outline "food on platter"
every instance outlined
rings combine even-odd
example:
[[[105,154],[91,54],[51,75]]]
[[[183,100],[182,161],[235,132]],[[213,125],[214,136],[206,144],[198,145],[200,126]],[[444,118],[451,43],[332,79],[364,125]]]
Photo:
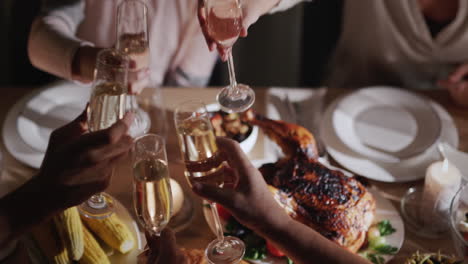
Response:
[[[440,252],[436,253],[422,253],[416,252],[409,258],[405,261],[405,264],[461,264],[464,262],[461,260],[457,260],[456,258],[448,256],[442,255]]]
[[[82,263],[110,263],[109,258],[102,246],[106,245],[114,249],[120,254],[126,254],[136,247],[136,243],[132,233],[127,225],[122,221],[118,215],[114,213],[110,217],[103,219],[93,219],[80,216],[77,207],[72,207],[52,217],[54,218],[34,228],[31,233],[35,245],[36,251],[39,249],[39,263],[71,263],[75,261]],[[98,240],[106,244],[104,245],[100,244]]]
[[[243,121],[260,127],[266,135],[279,145],[285,155],[275,163],[264,164],[259,169],[268,184],[270,190],[277,201],[292,218],[312,228],[327,238],[353,252],[357,252],[365,243],[367,233],[373,222],[376,204],[374,197],[362,184],[353,177],[346,177],[342,172],[331,170],[317,161],[317,146],[313,135],[306,129],[298,125],[280,121],[271,120],[249,110],[242,115]]]
[[[246,139],[250,135],[252,131],[252,126],[246,122],[242,121],[240,113],[226,113],[222,111],[218,111],[214,112],[211,112],[211,116],[210,119],[214,129],[216,136],[228,137],[233,139],[240,143]]]

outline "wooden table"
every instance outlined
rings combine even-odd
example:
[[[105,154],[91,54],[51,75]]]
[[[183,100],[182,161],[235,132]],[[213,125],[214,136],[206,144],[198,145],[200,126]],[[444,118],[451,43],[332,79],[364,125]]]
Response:
[[[192,199],[195,209],[195,216],[191,226],[177,234],[178,243],[183,247],[192,248],[202,248],[215,238],[205,221],[202,212],[200,199],[190,191],[183,175],[183,164],[177,161],[179,154],[173,126],[172,118],[169,113],[168,119],[169,131],[167,145],[171,177],[175,178],[182,186],[186,193],[186,198]],[[455,120],[460,136],[460,149],[468,152],[468,110],[459,108],[454,105],[445,91],[427,91],[422,94],[438,102],[445,107]],[[405,241],[403,247],[397,257],[390,263],[402,263],[402,258],[417,250],[428,251],[436,251],[440,249],[449,254],[454,253],[449,236],[436,240],[422,239],[407,231],[405,235]],[[171,110],[184,100],[197,98],[209,103],[214,101],[218,89],[178,88],[162,89],[165,105]],[[108,192],[118,199],[132,212],[131,171],[129,162],[121,165],[110,186]],[[371,186],[381,191],[398,208],[400,199],[408,188],[415,185],[421,185],[422,181],[407,183],[383,183],[370,181]],[[30,88],[12,87],[3,87],[0,102],[0,122],[3,124],[7,111],[20,98],[33,90]],[[8,173],[23,181],[34,175],[35,170],[24,165],[17,161],[6,151],[2,141],[0,146],[4,154],[4,173]],[[255,90],[257,99],[254,108],[260,113],[264,112],[265,106],[264,98],[267,90],[259,88]],[[329,89],[326,100],[328,104],[334,99],[351,91],[340,89]],[[259,139],[250,156],[254,159],[261,155],[263,147],[263,135],[259,134]],[[147,96],[151,91],[146,89],[142,95]],[[9,263],[20,263],[14,260]],[[22,253],[15,254],[21,257]]]

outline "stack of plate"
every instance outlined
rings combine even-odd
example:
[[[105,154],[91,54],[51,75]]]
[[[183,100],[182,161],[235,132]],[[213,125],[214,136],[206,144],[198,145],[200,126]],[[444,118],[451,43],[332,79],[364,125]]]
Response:
[[[420,179],[424,177],[427,166],[432,162],[440,158],[437,148],[437,143],[446,143],[454,147],[458,147],[458,133],[452,118],[439,104],[409,92],[391,87],[371,87],[362,89],[332,103],[324,114],[321,130],[321,136],[329,154],[344,167],[358,174],[371,179],[387,182],[402,182]]]
[[[8,113],[3,126],[3,141],[8,151],[18,160],[34,168],[39,168],[42,162],[48,143],[51,132],[55,129],[69,122],[75,118],[83,111],[90,96],[90,87],[80,86],[76,84],[68,82],[60,82],[34,92],[24,97],[13,106]]]

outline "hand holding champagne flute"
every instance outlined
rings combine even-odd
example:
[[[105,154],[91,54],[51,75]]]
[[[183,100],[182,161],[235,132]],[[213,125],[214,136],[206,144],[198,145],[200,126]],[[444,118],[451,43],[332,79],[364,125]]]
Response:
[[[179,143],[185,164],[186,169],[185,174],[190,185],[196,182],[213,185],[219,187],[223,187],[227,173],[227,163],[220,153],[217,146],[214,133],[208,115],[205,105],[197,101],[189,101],[183,103],[175,112],[175,124],[179,139]],[[207,258],[213,264],[236,263],[241,260],[245,252],[245,245],[240,239],[233,237],[224,237],[223,230],[216,207],[215,203],[211,203],[211,207],[214,217],[217,234],[217,239],[210,243],[205,251]]]
[[[251,107],[255,100],[255,93],[249,86],[242,84],[238,84],[236,80],[232,51],[232,47],[238,38],[242,28],[242,10],[239,0],[204,0],[207,29],[209,36],[220,46],[225,49],[228,55],[228,64],[230,80],[230,85],[226,87],[217,95],[217,99],[222,109],[227,112],[241,112],[246,110]]]
[[[130,130],[131,135],[136,136],[140,136],[148,132],[151,126],[151,121],[147,113],[140,108],[137,101],[136,94],[140,93],[149,83],[149,68],[150,62],[149,45],[147,23],[147,8],[145,4],[138,0],[125,0],[118,6],[117,15],[117,37],[116,48],[120,51],[128,55],[129,59],[129,75],[128,77],[129,87],[128,91],[130,95],[128,102],[130,108],[136,113],[134,122]]]
[[[114,49],[104,49],[99,52],[97,59],[94,79],[88,111],[88,122],[89,130],[92,132],[108,128],[122,118],[126,112],[127,76],[129,62],[127,56]],[[96,218],[105,218],[111,215],[114,210],[113,198],[109,195],[104,193],[100,193],[93,196],[79,207],[81,213],[87,217]]]

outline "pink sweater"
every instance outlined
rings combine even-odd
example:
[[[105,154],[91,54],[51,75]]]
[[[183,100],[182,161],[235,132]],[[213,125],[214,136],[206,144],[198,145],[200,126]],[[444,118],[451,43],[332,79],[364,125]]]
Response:
[[[71,79],[71,65],[73,57],[78,47],[85,45],[101,47],[111,47],[116,43],[115,28],[117,7],[121,0],[43,0],[42,14],[34,20],[30,33],[28,50],[31,63],[38,68],[63,78]],[[217,55],[209,52],[196,17],[197,0],[142,0],[148,5],[148,18],[150,45],[150,67],[151,77],[157,85],[193,86],[205,86],[209,78]]]

